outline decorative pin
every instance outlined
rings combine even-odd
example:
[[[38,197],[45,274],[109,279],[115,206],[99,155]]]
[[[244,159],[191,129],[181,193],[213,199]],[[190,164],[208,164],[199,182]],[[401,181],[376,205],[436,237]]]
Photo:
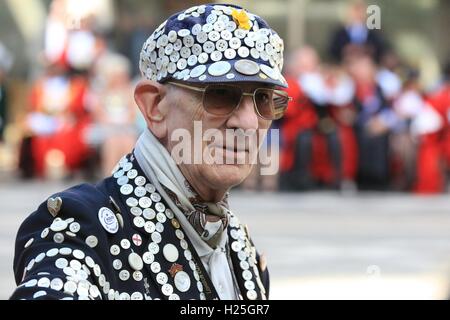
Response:
[[[174,263],[169,270],[169,274],[170,274],[172,278],[175,277],[175,276],[178,272],[183,271],[183,266],[179,264],[175,263]]]
[[[59,197],[55,197],[57,198],[49,198],[47,202],[47,207],[50,213],[53,217],[56,217],[58,214],[61,208],[62,204],[62,199]]]
[[[119,225],[117,218],[114,214],[109,208],[103,207],[99,209],[98,216],[100,222],[106,231],[112,234],[113,234],[117,233]]]
[[[133,243],[137,246],[140,246],[142,243],[142,237],[138,234],[134,234],[132,238]]]
[[[170,262],[174,262],[178,260],[179,256],[179,253],[177,248],[172,244],[166,244],[163,248],[163,254],[166,260]]]
[[[182,271],[180,271],[175,275],[174,280],[175,287],[179,290],[179,291],[184,292],[188,291],[191,285],[191,281],[189,276],[186,272]]]

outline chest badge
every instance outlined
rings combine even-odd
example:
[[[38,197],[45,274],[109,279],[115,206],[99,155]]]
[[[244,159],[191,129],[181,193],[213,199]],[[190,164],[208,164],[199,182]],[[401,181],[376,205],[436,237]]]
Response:
[[[119,224],[117,218],[113,212],[108,208],[104,207],[101,207],[98,213],[98,217],[101,224],[106,231],[112,234],[113,234],[117,233]]]

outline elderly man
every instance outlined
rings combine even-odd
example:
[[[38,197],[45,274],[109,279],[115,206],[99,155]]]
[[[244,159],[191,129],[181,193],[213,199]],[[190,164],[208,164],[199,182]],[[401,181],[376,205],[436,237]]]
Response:
[[[227,299],[268,299],[269,279],[264,259],[259,256],[245,228],[228,208],[227,201],[228,190],[244,180],[252,168],[249,153],[253,146],[248,143],[236,147],[224,138],[225,146],[218,143],[203,143],[202,150],[210,158],[220,154],[229,159],[248,159],[239,163],[200,161],[175,161],[174,153],[179,146],[173,136],[175,132],[190,133],[186,142],[196,143],[196,123],[201,122],[203,133],[210,129],[242,131],[269,129],[272,120],[281,118],[290,98],[275,87],[285,87],[286,83],[280,72],[282,65],[283,42],[264,20],[235,6],[201,5],[173,15],[152,34],[143,47],[140,66],[144,79],[135,88],[135,99],[149,127],[139,139],[132,154],[125,156],[113,171],[112,176],[95,185],[84,184],[54,195],[24,222],[18,233],[14,265],[16,281],[20,285],[13,294],[12,299]],[[198,153],[195,148],[185,148],[194,158]],[[259,140],[251,140],[259,146],[263,141]]]

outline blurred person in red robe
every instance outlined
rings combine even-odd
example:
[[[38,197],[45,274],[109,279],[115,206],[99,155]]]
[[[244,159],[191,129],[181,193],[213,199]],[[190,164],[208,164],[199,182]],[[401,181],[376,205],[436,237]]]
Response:
[[[446,175],[450,167],[450,62],[444,69],[444,80],[441,86],[434,92],[427,97],[427,105],[425,109],[418,118],[415,125],[419,134],[419,145],[417,159],[417,178],[415,191],[419,193],[437,193],[445,191],[446,187]]]
[[[292,53],[289,60],[287,72],[287,80],[289,85],[288,94],[294,98],[281,122],[281,138],[282,136],[280,187],[286,190],[304,190],[313,188],[319,184],[323,184],[327,186],[339,187],[342,176],[342,157],[340,143],[335,123],[329,108],[328,99],[329,89],[321,69],[319,57],[314,49],[310,47],[304,47]]]
[[[85,106],[88,84],[86,78],[82,76],[69,76],[65,67],[62,63],[52,63],[47,66],[45,75],[36,81],[31,90],[30,103],[30,110],[26,120],[27,131],[32,137],[31,147],[34,165],[34,176],[43,177],[55,174],[59,177],[72,174],[80,168],[89,153],[89,149],[84,140],[84,131],[90,120]],[[59,172],[52,172],[48,170],[56,170]]]
[[[356,117],[356,111],[353,102],[355,91],[355,86],[352,80],[342,67],[338,66],[328,66],[325,76],[327,88],[327,100],[330,110],[330,114],[336,127],[339,143],[341,150],[340,187],[343,192],[352,192],[356,190],[356,178],[358,166],[358,149],[356,136],[354,130],[354,125]]]

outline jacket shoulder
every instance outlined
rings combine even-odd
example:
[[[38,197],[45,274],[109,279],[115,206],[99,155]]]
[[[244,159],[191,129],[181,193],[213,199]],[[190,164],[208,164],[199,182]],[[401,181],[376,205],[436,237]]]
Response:
[[[81,184],[51,195],[47,200],[40,204],[36,211],[29,215],[20,226],[16,238],[14,262],[14,271],[16,283],[22,285],[14,294],[12,298],[30,298],[29,294],[25,294],[23,285],[34,279],[39,278],[39,274],[46,273],[56,276],[64,276],[61,270],[55,267],[56,260],[68,252],[77,253],[78,256],[89,256],[100,265],[105,265],[104,261],[105,256],[101,253],[108,247],[109,239],[105,230],[99,220],[98,215],[99,209],[109,205],[109,198],[104,187],[105,180],[98,185],[86,184]]]

